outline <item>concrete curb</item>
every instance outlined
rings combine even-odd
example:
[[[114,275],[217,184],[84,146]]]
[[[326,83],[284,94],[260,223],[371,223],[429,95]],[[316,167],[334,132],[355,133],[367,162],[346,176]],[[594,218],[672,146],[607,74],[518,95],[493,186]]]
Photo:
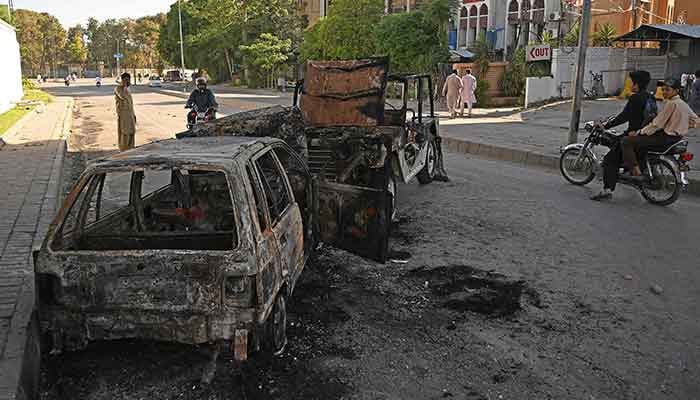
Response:
[[[35,282],[33,278],[34,267],[32,256],[30,251],[24,273],[24,281],[18,297],[14,314],[11,320],[3,362],[4,390],[0,392],[0,399],[25,400],[38,398],[39,394],[40,362],[41,354],[39,325],[34,311],[35,303]],[[58,143],[45,195],[42,202],[40,218],[37,222],[37,229],[32,242],[32,251],[40,247],[49,225],[53,218],[60,201],[61,178],[64,159],[67,148],[66,140],[70,132],[72,121],[73,98],[66,103],[62,121],[54,129],[58,131],[54,136]]]
[[[35,108],[23,116],[12,125],[0,138],[0,150],[7,144],[3,138],[9,138],[15,135],[20,128],[24,126],[28,120],[34,118],[38,113]]]
[[[559,156],[541,153],[498,145],[484,143],[442,136],[442,142],[448,151],[463,154],[471,154],[480,156],[485,158],[515,163],[530,167],[538,167],[558,171],[559,169]],[[690,184],[684,194],[688,194],[700,196],[700,180],[696,179],[690,179]]]

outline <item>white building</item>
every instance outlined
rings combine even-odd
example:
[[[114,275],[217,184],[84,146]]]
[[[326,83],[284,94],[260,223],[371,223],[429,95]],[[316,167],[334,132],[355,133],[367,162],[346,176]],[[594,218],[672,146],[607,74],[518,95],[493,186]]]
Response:
[[[14,27],[0,19],[0,54],[2,54],[2,60],[0,60],[0,77],[2,77],[2,87],[0,90],[0,113],[4,113],[13,107],[14,103],[18,102],[23,97],[22,80],[20,57],[20,50]]]
[[[457,18],[457,49],[472,48],[482,34],[490,41],[496,51],[501,50],[507,53],[519,46],[541,41],[544,32],[548,31],[553,37],[557,37],[559,32],[565,34],[563,17],[560,6],[560,0],[463,0]]]

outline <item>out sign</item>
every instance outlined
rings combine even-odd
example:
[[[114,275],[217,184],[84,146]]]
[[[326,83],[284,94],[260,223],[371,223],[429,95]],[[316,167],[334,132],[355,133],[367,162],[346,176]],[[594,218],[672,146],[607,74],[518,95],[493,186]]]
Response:
[[[547,61],[551,59],[551,49],[549,45],[544,44],[540,45],[528,46],[526,51],[527,55],[527,62],[540,61]]]

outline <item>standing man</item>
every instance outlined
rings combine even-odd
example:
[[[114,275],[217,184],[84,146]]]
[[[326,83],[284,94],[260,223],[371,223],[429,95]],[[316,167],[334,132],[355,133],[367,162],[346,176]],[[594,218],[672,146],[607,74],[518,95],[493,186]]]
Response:
[[[477,102],[475,95],[475,91],[477,87],[477,81],[475,77],[471,74],[471,69],[467,69],[466,75],[462,76],[462,85],[460,105],[460,114],[463,118],[464,114],[464,103],[467,103],[468,109],[468,116],[471,117],[472,115],[472,105]]]
[[[122,151],[134,148],[136,123],[136,118],[131,94],[129,90],[130,82],[130,74],[125,72],[121,76],[120,84],[115,89],[115,100],[118,119],[118,142],[120,151]]]
[[[446,98],[447,105],[450,116],[450,120],[454,118],[456,113],[456,109],[460,100],[460,93],[462,89],[462,82],[461,78],[457,75],[457,70],[453,69],[451,74],[447,78],[443,87],[442,93]]]

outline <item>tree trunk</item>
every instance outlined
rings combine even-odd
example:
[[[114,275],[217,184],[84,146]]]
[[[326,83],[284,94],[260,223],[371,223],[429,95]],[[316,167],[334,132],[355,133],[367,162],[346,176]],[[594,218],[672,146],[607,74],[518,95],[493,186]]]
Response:
[[[229,49],[228,48],[224,48],[224,52],[226,63],[228,70],[228,76],[231,81],[233,80],[233,75],[231,58]]]

